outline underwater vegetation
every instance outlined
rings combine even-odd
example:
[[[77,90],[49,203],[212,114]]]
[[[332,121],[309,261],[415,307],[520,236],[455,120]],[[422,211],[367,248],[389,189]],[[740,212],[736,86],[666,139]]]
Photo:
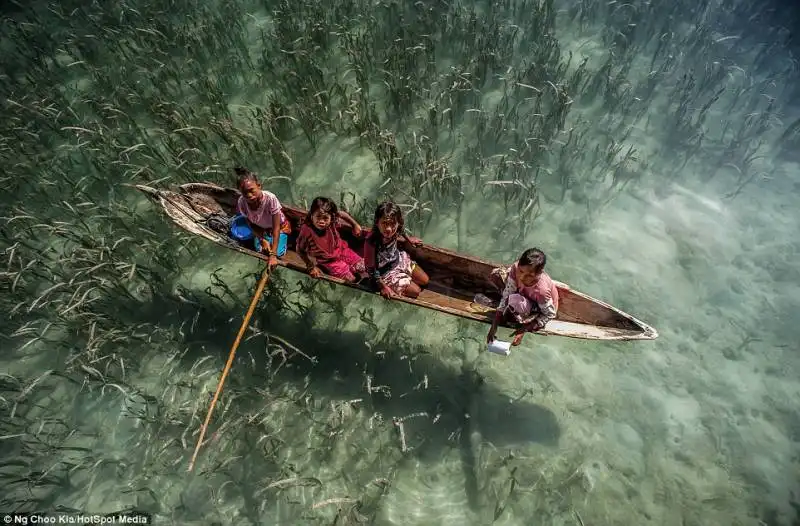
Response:
[[[565,445],[560,415],[542,401],[558,388],[540,376],[527,391],[510,393],[486,380],[467,349],[481,345],[466,326],[453,327],[456,339],[416,338],[396,309],[318,283],[279,274],[271,280],[217,408],[196,474],[184,472],[226,352],[258,275],[253,265],[179,233],[128,185],[206,181],[232,186],[231,167],[243,164],[261,175],[266,187],[294,205],[326,191],[367,225],[373,201],[387,196],[402,204],[408,227],[420,237],[445,224],[454,232],[452,248],[487,253],[518,252],[546,210],[576,202],[586,213],[571,219],[570,230],[582,231],[620,195],[644,185],[667,193],[670,184],[715,185],[730,202],[759,186],[787,184],[781,162],[796,160],[800,141],[800,114],[791,104],[800,93],[792,10],[744,0],[629,2],[598,0],[377,1],[355,0],[69,2],[4,5],[0,30],[0,203],[0,362],[0,511],[147,511],[166,523],[403,524],[434,522],[578,524],[790,524],[791,502],[781,510],[738,488],[694,491],[655,480],[641,486],[632,467],[617,482],[602,485],[614,467],[597,461],[591,450]],[[453,480],[438,516],[407,512],[441,479]],[[680,523],[652,510],[681,507]]]

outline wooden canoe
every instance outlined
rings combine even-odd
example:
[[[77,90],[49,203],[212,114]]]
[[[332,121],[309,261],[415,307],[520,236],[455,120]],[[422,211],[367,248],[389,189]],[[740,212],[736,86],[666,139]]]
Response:
[[[497,264],[429,245],[409,249],[410,256],[430,275],[430,283],[417,299],[397,298],[391,301],[399,301],[467,319],[490,324],[495,309],[473,302],[474,295],[481,293],[499,302],[499,292],[487,280],[489,273]],[[651,340],[657,338],[657,331],[634,317],[610,305],[574,290],[564,283],[556,282],[560,295],[559,314],[539,334],[596,340]],[[142,185],[134,185],[161,207],[175,224],[191,233],[205,238],[225,247],[264,260],[268,257],[242,246],[234,240],[209,228],[204,221],[213,213],[234,214],[234,206],[240,194],[236,189],[225,188],[209,183],[190,183],[179,186],[175,191],[156,189]],[[280,261],[280,265],[307,275],[305,263],[293,249],[299,226],[306,214],[306,210],[284,205],[283,210],[292,225],[288,251]],[[343,228],[342,235],[356,252],[363,250],[363,241],[353,237],[347,228]],[[325,275],[321,279],[367,292],[376,293],[365,286],[349,284],[341,280]]]

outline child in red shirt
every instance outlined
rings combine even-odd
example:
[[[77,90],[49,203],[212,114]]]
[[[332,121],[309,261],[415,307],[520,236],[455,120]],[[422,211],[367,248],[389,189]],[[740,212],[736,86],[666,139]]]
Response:
[[[300,229],[296,245],[298,252],[305,261],[310,275],[316,278],[320,277],[323,271],[329,275],[351,283],[366,277],[363,258],[356,254],[341,237],[338,230],[340,221],[345,221],[351,225],[353,233],[357,237],[361,235],[361,227],[350,215],[343,211],[338,211],[335,203],[330,199],[323,197],[317,197],[313,201],[303,224]]]

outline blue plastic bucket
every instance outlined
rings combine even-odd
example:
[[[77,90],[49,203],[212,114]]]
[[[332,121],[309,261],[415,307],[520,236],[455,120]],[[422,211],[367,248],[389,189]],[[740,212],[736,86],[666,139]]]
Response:
[[[247,222],[246,217],[240,214],[234,217],[231,223],[231,236],[240,241],[247,241],[253,239],[254,235],[252,230]]]

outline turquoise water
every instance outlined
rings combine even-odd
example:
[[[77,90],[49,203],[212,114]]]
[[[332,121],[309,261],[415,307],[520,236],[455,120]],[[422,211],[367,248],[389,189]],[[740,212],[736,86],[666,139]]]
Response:
[[[796,50],[789,31],[796,9],[727,1],[657,4],[580,1],[437,2],[335,2],[128,2],[116,4],[42,3],[5,8],[2,27],[1,248],[0,457],[0,512],[109,513],[132,509],[153,515],[158,524],[309,524],[796,525],[798,518],[797,266]],[[303,205],[319,194],[335,197],[366,225],[377,200],[390,197],[403,205],[411,232],[432,244],[507,263],[531,245],[546,250],[551,276],[653,324],[661,336],[654,342],[605,343],[529,335],[507,358],[484,352],[486,327],[320,283],[282,269],[273,275],[238,353],[193,473],[186,472],[198,433],[261,268],[252,260],[181,232],[128,183],[165,187],[194,180],[233,185],[233,165],[249,166],[283,202]]]

